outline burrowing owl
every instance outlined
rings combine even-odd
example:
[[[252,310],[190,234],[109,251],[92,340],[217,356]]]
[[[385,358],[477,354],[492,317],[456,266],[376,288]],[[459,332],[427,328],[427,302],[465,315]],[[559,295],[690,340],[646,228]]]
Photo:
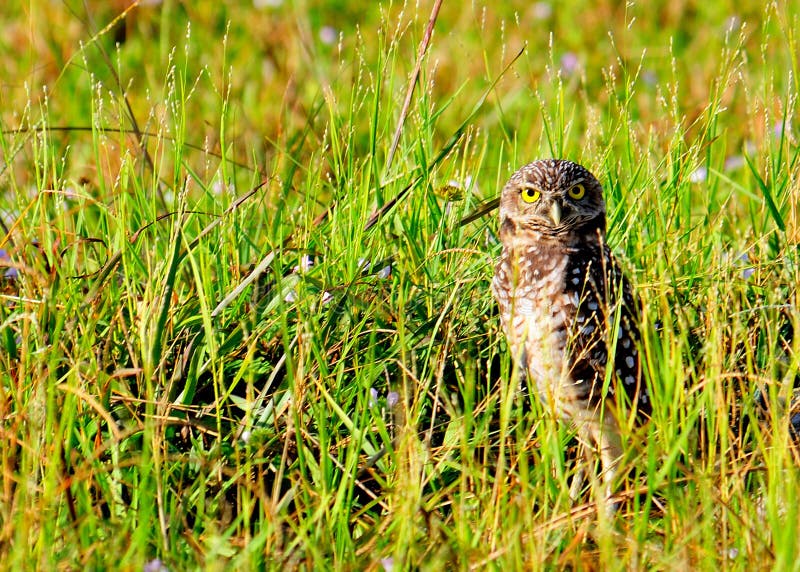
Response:
[[[589,171],[574,162],[550,159],[532,162],[519,169],[504,187],[500,200],[500,235],[503,246],[501,257],[496,266],[493,284],[509,346],[518,367],[548,409],[574,424],[586,445],[599,452],[606,495],[611,495],[616,465],[622,452],[619,425],[622,400],[627,400],[628,410],[642,417],[650,416],[650,403],[642,378],[638,350],[637,305],[630,286],[605,244],[606,216],[601,184]]]

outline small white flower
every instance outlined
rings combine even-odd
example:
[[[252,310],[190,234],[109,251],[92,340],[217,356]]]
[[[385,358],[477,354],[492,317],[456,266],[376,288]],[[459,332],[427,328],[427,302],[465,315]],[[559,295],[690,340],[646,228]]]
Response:
[[[337,41],[338,35],[336,29],[331,26],[326,25],[321,28],[319,32],[319,37],[322,43],[328,45],[332,45]]]
[[[225,191],[226,187],[224,183],[219,179],[215,179],[211,186],[212,193],[215,195],[221,195]]]
[[[704,166],[700,166],[691,173],[689,177],[690,182],[694,183],[698,183],[705,182],[708,176],[708,169]]]
[[[301,257],[298,265],[293,268],[294,272],[304,273],[311,269],[314,265],[314,258],[310,255],[306,254]]]
[[[743,156],[739,155],[735,155],[727,158],[724,164],[724,169],[727,171],[737,170],[745,165],[745,160]]]
[[[377,275],[380,279],[388,279],[391,275],[392,268],[391,265],[387,265],[380,270]]]
[[[577,71],[580,63],[579,59],[577,55],[571,52],[566,52],[561,58],[560,63],[562,71],[568,75],[569,75]]]
[[[751,266],[748,266],[741,271],[740,275],[742,279],[747,280],[755,273],[755,268]],[[750,263],[749,257],[746,252],[739,256],[738,261],[746,265]]]
[[[169,572],[169,570],[160,559],[157,558],[146,562],[143,568],[143,572]]]
[[[544,20],[549,18],[552,14],[553,10],[551,4],[548,2],[535,2],[532,6],[531,11],[534,19],[540,20]]]
[[[658,76],[653,70],[645,69],[642,73],[642,79],[645,85],[652,86],[657,85],[658,81]]]

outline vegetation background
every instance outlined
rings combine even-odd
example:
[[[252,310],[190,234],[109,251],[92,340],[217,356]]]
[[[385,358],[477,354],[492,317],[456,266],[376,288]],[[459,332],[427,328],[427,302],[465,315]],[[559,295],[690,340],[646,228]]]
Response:
[[[20,0],[5,2],[0,17],[0,426],[0,566],[9,569],[403,569],[482,568],[800,569],[800,475],[796,442],[800,419],[792,397],[798,376],[799,152],[800,10],[795,2],[660,0],[649,2],[417,2]],[[647,427],[629,430],[624,463],[632,472],[620,488],[621,510],[607,518],[589,491],[578,504],[567,495],[574,467],[575,436],[514,385],[489,286],[497,244],[495,212],[473,217],[520,164],[549,155],[579,160],[599,176],[607,193],[611,245],[624,263],[644,304],[642,349],[656,412]]]

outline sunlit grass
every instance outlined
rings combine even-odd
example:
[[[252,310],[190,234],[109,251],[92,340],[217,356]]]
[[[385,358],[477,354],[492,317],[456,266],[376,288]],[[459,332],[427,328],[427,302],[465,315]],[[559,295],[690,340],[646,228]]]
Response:
[[[283,5],[234,9],[209,2],[148,4],[128,11],[114,3],[12,3],[0,18],[0,127],[0,250],[0,409],[3,421],[0,559],[8,568],[321,568],[648,568],[796,568],[800,535],[798,451],[790,429],[798,366],[798,242],[797,13],[786,6],[744,2],[735,13],[715,3],[681,8],[598,3],[590,9],[538,2],[517,7],[443,4],[405,117],[403,107],[432,6]],[[609,237],[643,301],[643,354],[655,407],[650,424],[629,430],[624,461],[631,474],[619,487],[622,509],[609,519],[588,492],[578,504],[568,497],[576,450],[572,432],[516,387],[488,284],[498,249],[495,213],[462,222],[496,194],[510,173],[528,160],[557,155],[582,162],[603,181],[609,208]]]

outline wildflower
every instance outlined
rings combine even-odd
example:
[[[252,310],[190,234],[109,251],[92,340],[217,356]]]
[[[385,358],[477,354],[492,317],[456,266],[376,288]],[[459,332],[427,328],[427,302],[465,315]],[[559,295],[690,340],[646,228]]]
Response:
[[[692,172],[689,176],[689,181],[693,183],[698,183],[705,182],[708,177],[708,169],[704,166],[700,166]]]
[[[747,280],[756,272],[753,266],[748,266],[741,271],[740,275],[742,279]],[[750,262],[748,254],[745,252],[738,257],[738,262],[746,265]]]
[[[19,277],[19,272],[17,268],[13,267],[8,267],[3,275],[6,279],[11,280],[15,280]],[[0,267],[5,266],[4,262],[11,263],[11,259],[9,253],[4,249],[0,249]]]
[[[338,37],[336,29],[331,26],[326,25],[321,28],[319,32],[319,37],[322,43],[327,45],[331,45],[335,43]]]
[[[146,563],[143,568],[143,572],[169,572],[169,570],[160,559],[156,558]]]
[[[534,19],[539,20],[545,20],[551,17],[553,11],[552,6],[549,2],[535,2],[531,8],[531,12]]]
[[[567,52],[562,56],[560,61],[561,69],[565,74],[570,75],[577,71],[579,66],[579,60],[577,55],[571,52]]]
[[[745,160],[743,156],[739,155],[734,155],[726,158],[724,165],[724,170],[729,171],[736,170],[740,168],[745,165]]]
[[[314,258],[310,255],[306,254],[301,257],[299,263],[293,268],[293,272],[298,273],[305,273],[313,267],[315,263]]]

